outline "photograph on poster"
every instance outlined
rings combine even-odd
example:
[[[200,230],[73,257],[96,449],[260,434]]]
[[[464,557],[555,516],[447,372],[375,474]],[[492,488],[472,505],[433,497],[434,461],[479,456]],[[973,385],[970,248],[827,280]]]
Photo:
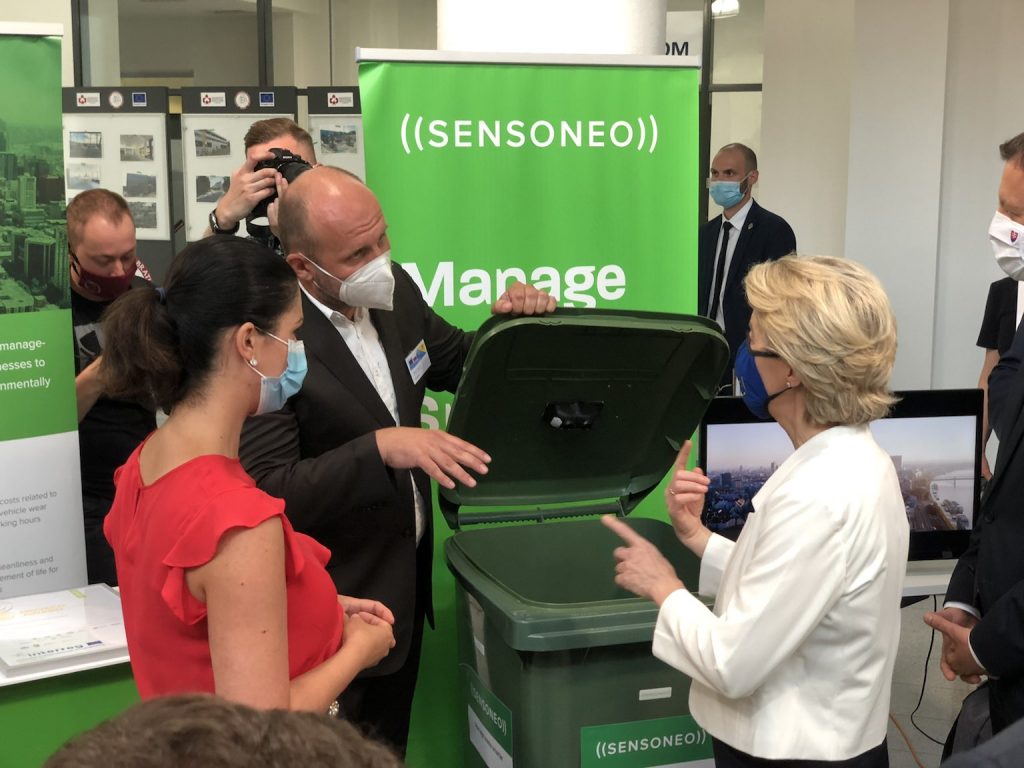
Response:
[[[69,141],[69,156],[72,158],[102,158],[102,133],[89,131],[71,131]]]
[[[71,189],[84,190],[97,188],[101,186],[100,180],[101,174],[100,164],[91,163],[69,163],[67,169],[67,186]]]
[[[20,282],[9,276],[0,268],[0,314],[11,314],[36,311],[47,307],[44,304],[37,303],[32,293]]]
[[[344,124],[331,129],[320,129],[320,141],[323,154],[341,153],[352,154],[357,153],[357,126],[353,124]]]
[[[139,173],[129,172],[125,176],[125,180],[122,193],[124,197],[128,198],[135,197],[156,197],[157,187],[157,178],[155,175]]]
[[[152,229],[157,227],[157,222],[156,203],[146,203],[131,201],[127,202],[137,229]]]
[[[152,161],[154,156],[153,151],[153,146],[154,140],[152,135],[138,134],[120,134],[120,157],[121,161],[129,162],[138,161]]]
[[[230,182],[230,177],[221,175],[201,175],[196,177],[196,202],[216,202],[228,191]]]
[[[194,136],[195,152],[197,157],[214,156],[226,156],[231,154],[231,148],[229,140],[212,130],[206,129],[196,129]]]

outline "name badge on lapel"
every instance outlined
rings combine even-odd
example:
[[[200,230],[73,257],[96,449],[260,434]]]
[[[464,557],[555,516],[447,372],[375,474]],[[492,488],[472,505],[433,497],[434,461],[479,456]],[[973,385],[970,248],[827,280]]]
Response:
[[[430,367],[431,363],[428,351],[424,340],[421,340],[413,350],[406,356],[405,361],[413,382],[415,385],[419,382]]]

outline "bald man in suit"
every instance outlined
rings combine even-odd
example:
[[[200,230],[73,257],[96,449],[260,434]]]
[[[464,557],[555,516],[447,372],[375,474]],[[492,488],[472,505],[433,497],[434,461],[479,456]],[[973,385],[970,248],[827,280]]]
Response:
[[[751,312],[744,293],[743,280],[747,272],[754,264],[779,258],[796,250],[796,242],[793,230],[783,218],[761,207],[752,197],[752,188],[758,179],[757,156],[748,146],[734,143],[725,145],[713,158],[708,186],[711,196],[723,209],[722,213],[700,228],[698,248],[698,313],[716,321],[723,329],[730,347],[730,362],[721,382],[731,391],[733,367],[737,350],[746,336]]]

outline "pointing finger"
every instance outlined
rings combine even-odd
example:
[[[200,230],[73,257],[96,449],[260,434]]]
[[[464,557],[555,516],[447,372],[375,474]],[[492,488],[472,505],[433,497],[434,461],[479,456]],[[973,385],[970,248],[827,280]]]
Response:
[[[619,536],[629,546],[642,543],[646,540],[614,515],[602,515],[601,522]]]
[[[686,440],[681,447],[676,459],[675,465],[677,469],[686,469],[690,456],[692,445],[692,440]]]

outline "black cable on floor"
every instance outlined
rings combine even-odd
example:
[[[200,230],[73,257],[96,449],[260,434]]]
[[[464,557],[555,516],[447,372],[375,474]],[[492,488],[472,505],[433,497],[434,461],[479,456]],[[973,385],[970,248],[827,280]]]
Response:
[[[916,706],[910,716],[910,721],[916,730],[931,741],[943,747],[945,742],[934,738],[924,730],[914,721],[914,717],[922,704],[927,682],[930,659],[935,640],[936,630],[932,629],[928,650],[926,656],[923,678],[920,695]],[[932,594],[933,606],[933,611],[937,611],[937,597]]]

